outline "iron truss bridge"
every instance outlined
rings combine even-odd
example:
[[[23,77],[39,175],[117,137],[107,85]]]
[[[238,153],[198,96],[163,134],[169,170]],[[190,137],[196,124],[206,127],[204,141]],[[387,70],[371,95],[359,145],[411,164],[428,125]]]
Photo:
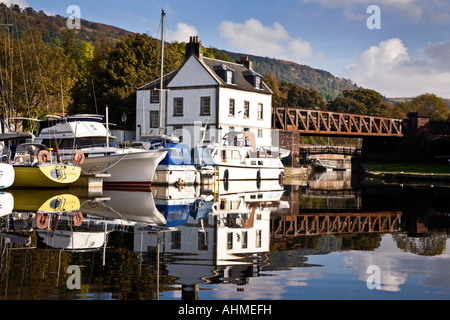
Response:
[[[371,212],[349,213],[321,213],[293,215],[271,218],[271,223],[272,237],[277,238],[282,238],[302,236],[309,236],[331,234],[354,233],[372,233],[397,232],[401,231],[401,222],[402,212],[389,212]]]
[[[404,137],[403,126],[403,119],[370,116],[342,113],[314,110],[280,107],[274,108],[273,119],[273,128],[285,131],[293,131],[305,134],[318,135],[363,137],[368,136],[399,137]]]

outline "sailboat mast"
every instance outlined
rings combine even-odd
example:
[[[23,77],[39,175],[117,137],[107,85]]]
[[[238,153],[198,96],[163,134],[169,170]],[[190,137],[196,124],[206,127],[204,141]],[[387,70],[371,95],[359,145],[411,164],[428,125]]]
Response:
[[[161,14],[162,18],[162,25],[161,46],[161,60],[160,81],[160,96],[159,119],[159,134],[162,134],[162,129],[163,109],[163,72],[164,52],[164,37],[165,29],[164,31],[165,25],[165,13],[163,9]]]

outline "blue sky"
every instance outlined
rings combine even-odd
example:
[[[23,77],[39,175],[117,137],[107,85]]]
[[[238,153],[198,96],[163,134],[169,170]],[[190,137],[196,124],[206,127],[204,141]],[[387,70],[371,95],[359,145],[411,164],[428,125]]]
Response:
[[[358,85],[376,90],[388,97],[415,96],[424,93],[433,93],[450,99],[450,0],[283,0],[279,1],[229,0],[225,1],[209,0],[184,1],[180,0],[133,0],[129,1],[109,0],[4,0],[53,14],[70,16],[66,9],[71,5],[79,6],[82,19],[113,25],[134,32],[145,33],[160,38],[160,9],[166,10],[166,41],[188,41],[190,35],[198,35],[204,46],[292,61],[329,71],[336,76],[353,79]],[[379,7],[379,15],[375,16],[373,11],[366,12],[371,4]],[[370,23],[379,22],[380,29],[369,29],[367,25],[368,19]]]

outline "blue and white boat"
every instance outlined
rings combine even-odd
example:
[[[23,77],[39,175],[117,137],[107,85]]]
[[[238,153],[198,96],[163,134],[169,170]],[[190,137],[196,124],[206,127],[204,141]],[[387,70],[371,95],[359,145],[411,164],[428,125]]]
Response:
[[[159,162],[152,180],[152,184],[169,185],[191,185],[200,183],[200,173],[194,165],[191,155],[191,149],[187,144],[179,143],[179,138],[165,135],[155,135],[151,134],[141,136],[141,141],[134,144],[134,145],[141,144],[141,147],[147,150],[163,150],[167,151],[166,156]]]

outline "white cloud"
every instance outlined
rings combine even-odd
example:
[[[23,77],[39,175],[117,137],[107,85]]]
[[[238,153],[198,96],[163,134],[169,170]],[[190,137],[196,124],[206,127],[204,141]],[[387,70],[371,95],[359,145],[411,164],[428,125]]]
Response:
[[[218,28],[221,37],[226,39],[229,45],[236,51],[255,55],[275,57],[279,59],[289,60],[304,64],[323,59],[325,57],[323,53],[319,52],[315,52],[310,42],[302,40],[301,38],[293,38],[280,23],[276,22],[273,26],[266,26],[256,19],[250,19],[242,24],[229,21],[224,21],[219,24]]]
[[[198,31],[195,27],[182,22],[181,22],[177,24],[177,29],[174,31],[168,30],[168,37],[167,41],[169,41],[188,42],[190,36],[199,36]]]
[[[6,4],[8,7],[12,4],[18,4],[21,8],[25,8],[30,7],[26,0],[2,0],[0,3]]]
[[[430,43],[422,50],[424,58],[413,57],[409,54],[408,49],[399,38],[394,38],[380,42],[378,46],[373,46],[354,58],[354,63],[346,67],[342,72],[341,76],[351,79],[359,85],[363,87],[373,89],[388,97],[408,97],[415,96],[425,93],[434,93],[439,96],[446,98],[450,98],[450,65],[448,62],[450,57],[450,41],[435,43]]]

